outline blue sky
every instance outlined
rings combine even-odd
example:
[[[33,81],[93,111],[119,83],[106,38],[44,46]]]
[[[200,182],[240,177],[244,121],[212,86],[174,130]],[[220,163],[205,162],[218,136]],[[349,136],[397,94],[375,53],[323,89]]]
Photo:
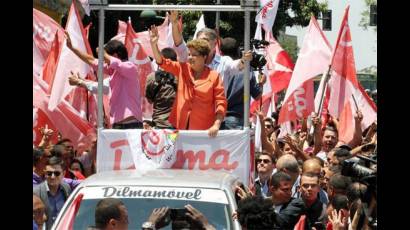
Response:
[[[366,9],[365,0],[328,0],[328,8],[332,10],[332,31],[323,31],[333,48],[334,47],[338,34],[345,7],[350,4],[349,17],[349,24],[351,31],[356,68],[358,70],[371,66],[377,66],[377,32],[374,31],[372,27],[368,27],[368,30],[364,30],[359,24],[361,17],[361,12]],[[297,27],[286,27],[286,34],[298,36],[298,46],[301,47],[305,33],[306,27],[303,28],[299,26]],[[322,25],[322,21],[320,19],[318,24]]]

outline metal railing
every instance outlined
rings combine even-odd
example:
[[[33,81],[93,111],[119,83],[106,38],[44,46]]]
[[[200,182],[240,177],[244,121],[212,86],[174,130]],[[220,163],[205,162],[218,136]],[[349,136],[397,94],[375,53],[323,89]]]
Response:
[[[176,10],[180,11],[184,10],[189,11],[214,11],[218,12],[222,11],[235,12],[244,12],[244,20],[245,24],[244,33],[244,47],[245,51],[250,50],[250,11],[258,11],[258,1],[247,0],[241,1],[241,5],[132,5],[126,4],[122,5],[118,4],[107,4],[106,1],[97,1],[89,0],[91,10],[99,10],[99,37],[98,44],[99,48],[98,57],[98,72],[97,70],[98,78],[98,129],[103,129],[103,60],[104,32],[104,21],[105,19],[104,12],[108,10],[125,10],[129,11],[154,10],[166,11],[171,10]],[[250,70],[249,62],[247,60],[245,64],[244,79],[244,127],[249,127],[249,102],[250,88],[249,86]]]

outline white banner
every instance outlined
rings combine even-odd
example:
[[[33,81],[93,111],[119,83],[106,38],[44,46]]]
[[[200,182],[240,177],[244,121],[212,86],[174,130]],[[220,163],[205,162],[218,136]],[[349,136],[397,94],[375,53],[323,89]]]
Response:
[[[107,129],[103,130],[99,130],[98,136],[97,157],[97,172],[126,169],[144,169],[167,168],[197,170],[223,170],[234,174],[239,177],[242,182],[247,186],[250,176],[250,130],[222,130],[218,132],[218,136],[214,138],[208,137],[207,131],[193,131],[181,130],[178,132],[170,130],[152,130],[150,131],[137,129],[127,130],[116,130]]]

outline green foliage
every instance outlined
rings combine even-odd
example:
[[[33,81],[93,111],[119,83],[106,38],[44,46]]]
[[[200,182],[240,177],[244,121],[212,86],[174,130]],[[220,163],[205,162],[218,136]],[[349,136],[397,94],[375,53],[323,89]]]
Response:
[[[289,55],[294,63],[296,62],[298,53],[299,52],[299,48],[297,45],[297,39],[295,36],[294,38],[286,35],[282,35],[278,37],[278,41],[281,46]]]
[[[321,3],[316,0],[280,0],[279,7],[277,14],[272,30],[275,37],[279,34],[279,31],[284,29],[287,26],[295,26],[293,25],[307,26],[310,20],[312,14],[317,17],[319,13],[327,9],[327,2]],[[220,36],[223,37],[229,36],[234,38],[243,43],[244,19],[244,12],[220,12]],[[196,24],[202,12],[191,12],[185,11],[181,13],[183,16],[184,30],[183,34],[185,39],[191,39],[194,33]],[[166,3],[181,4],[212,5],[216,3],[216,0],[157,0],[157,4],[168,4]],[[206,26],[210,28],[215,28],[215,18],[216,12],[204,12]],[[250,16],[251,20],[250,26],[251,30],[251,37],[255,31],[256,25],[255,21],[256,12],[251,12]],[[240,5],[240,0],[221,0],[221,4],[226,5]]]
[[[361,13],[361,19],[359,23],[359,27],[360,26],[365,30],[367,30],[369,26],[370,20],[370,5],[376,4],[377,6],[377,0],[364,0],[366,5],[366,6],[365,10]],[[374,26],[373,29],[376,33],[377,31],[377,26]]]

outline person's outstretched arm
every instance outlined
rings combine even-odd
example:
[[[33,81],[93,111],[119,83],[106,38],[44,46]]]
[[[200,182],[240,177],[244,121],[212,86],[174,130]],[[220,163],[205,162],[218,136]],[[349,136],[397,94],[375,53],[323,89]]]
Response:
[[[66,43],[68,48],[81,59],[81,60],[90,65],[92,65],[95,58],[91,55],[87,53],[85,53],[74,47],[73,47],[69,33],[66,31],[65,30],[66,39]]]
[[[154,58],[157,64],[160,65],[162,64],[162,57],[160,51],[158,47],[158,38],[159,40],[158,30],[156,26],[155,25],[151,25],[151,27],[149,31],[150,39],[151,46]]]

